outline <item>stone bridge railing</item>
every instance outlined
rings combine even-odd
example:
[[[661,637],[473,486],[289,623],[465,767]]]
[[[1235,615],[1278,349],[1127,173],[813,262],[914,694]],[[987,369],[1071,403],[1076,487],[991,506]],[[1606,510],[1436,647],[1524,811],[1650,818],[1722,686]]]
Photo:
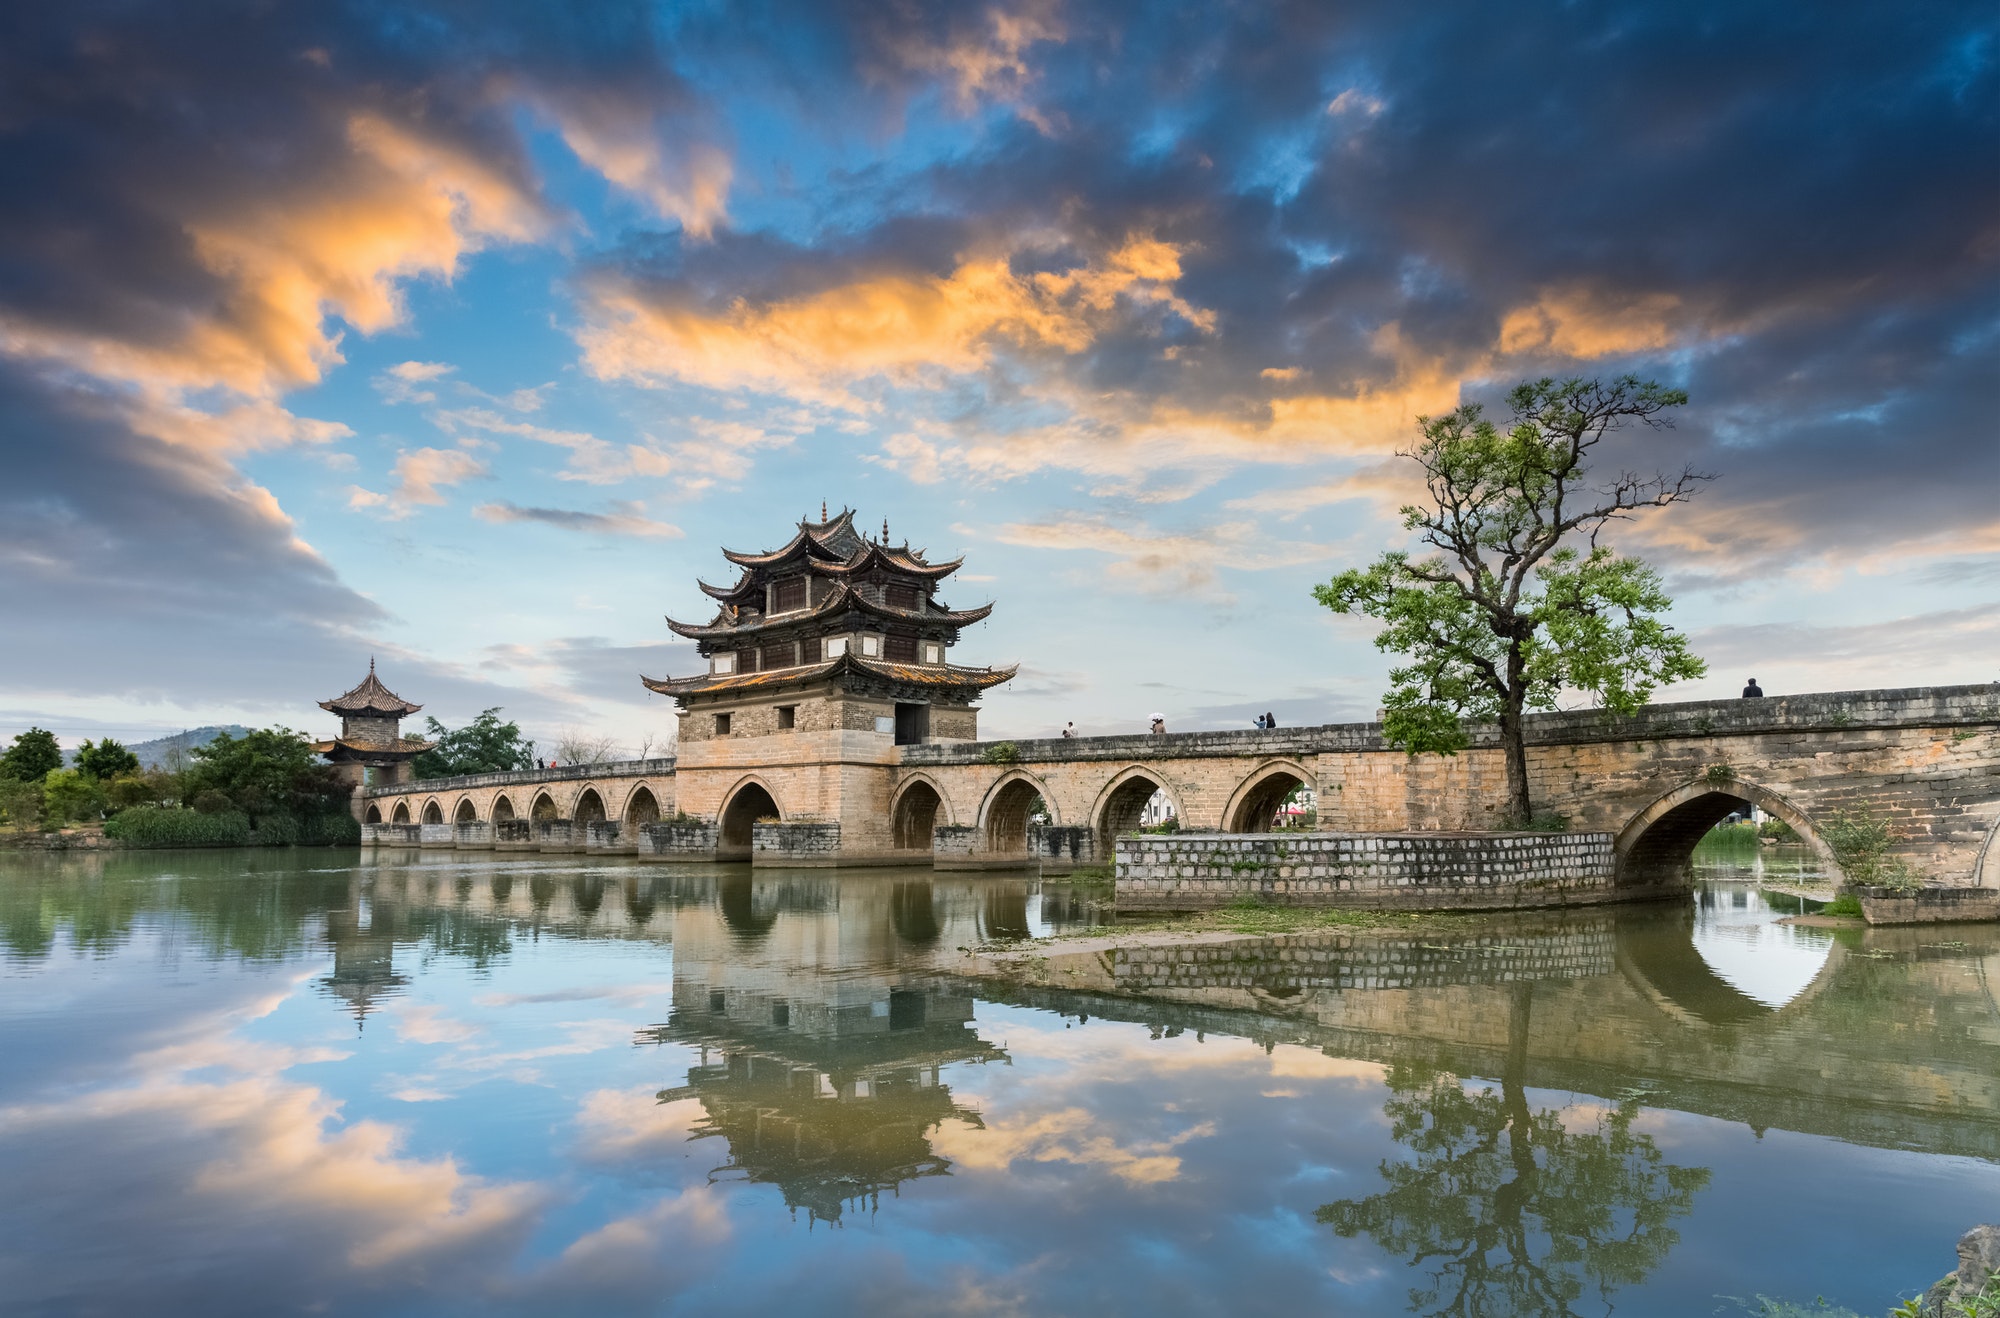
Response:
[[[420,793],[442,793],[487,787],[532,786],[561,782],[670,774],[675,771],[676,757],[668,757],[586,764],[566,764],[554,769],[535,769],[420,780],[406,783],[370,785],[362,794],[369,797],[414,795]]]
[[[1524,722],[1529,745],[1562,745],[1811,731],[1944,726],[1982,726],[2000,723],[2000,683],[1888,689],[1653,704],[1625,718],[1596,709],[1529,714]],[[1260,758],[1393,750],[1378,721],[1281,728],[1041,739],[902,747],[902,765],[914,767],[992,763],[996,746],[1009,745],[1017,763],[1204,758]],[[1492,724],[1469,727],[1472,749],[1498,747],[1498,731]]]

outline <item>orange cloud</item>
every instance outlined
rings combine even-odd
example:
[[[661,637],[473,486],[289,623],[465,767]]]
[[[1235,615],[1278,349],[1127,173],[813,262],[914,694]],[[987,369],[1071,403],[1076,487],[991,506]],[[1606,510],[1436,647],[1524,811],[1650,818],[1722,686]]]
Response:
[[[1213,328],[1213,314],[1190,306],[1170,289],[1181,273],[1178,248],[1147,236],[1136,236],[1095,263],[1067,272],[1014,273],[1004,254],[966,258],[947,276],[884,274],[801,297],[756,306],[740,301],[718,311],[656,303],[630,287],[599,287],[590,300],[580,338],[588,368],[600,378],[655,382],[673,380],[716,389],[766,391],[845,410],[869,411],[852,387],[869,378],[909,385],[974,372],[988,365],[1001,344],[1073,355],[1087,349],[1121,306],[1175,313],[1201,329]]]
[[[1682,333],[1685,309],[1679,297],[1663,293],[1623,295],[1576,285],[1544,290],[1536,303],[1514,309],[1503,318],[1497,347],[1503,353],[1550,353],[1581,360],[1658,350],[1673,345]]]

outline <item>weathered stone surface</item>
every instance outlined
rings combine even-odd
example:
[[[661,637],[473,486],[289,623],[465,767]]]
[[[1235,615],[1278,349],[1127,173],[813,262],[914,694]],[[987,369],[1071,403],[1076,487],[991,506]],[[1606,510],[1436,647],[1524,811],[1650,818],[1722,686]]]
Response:
[[[1969,1310],[1974,1297],[1979,1296],[1992,1277],[2000,1271],[2000,1225],[1985,1224],[1974,1227],[1961,1238],[1957,1248],[1958,1266],[1955,1272],[1937,1283],[1925,1296],[1921,1310],[1926,1318],[1952,1318],[1955,1314]]]
[[[1185,734],[895,746],[889,734],[819,719],[801,698],[792,730],[746,723],[747,732],[684,743],[679,758],[369,788],[356,804],[382,821],[421,819],[434,803],[441,818],[575,817],[586,792],[595,792],[606,816],[633,830],[648,819],[679,813],[713,823],[752,784],[769,794],[783,823],[839,823],[844,854],[909,858],[896,849],[898,811],[933,838],[936,860],[950,865],[1039,860],[1046,865],[1104,863],[1156,788],[1188,829],[1256,832],[1293,784],[1309,783],[1319,795],[1318,828],[1328,833],[1491,832],[1504,800],[1504,767],[1492,728],[1473,729],[1471,748],[1458,756],[1408,755],[1387,746],[1377,723]],[[1530,716],[1527,722],[1532,793],[1538,809],[1567,817],[1570,831],[1611,834],[1619,882],[1640,891],[1674,884],[1695,838],[1747,801],[1787,821],[1830,860],[1819,828],[1833,811],[1864,808],[1891,825],[1895,854],[1935,886],[2000,888],[2000,684],[1659,704],[1625,720],[1585,711]],[[1049,821],[1030,837],[1026,805],[1038,797]]]
[[[2000,921],[2000,888],[1934,888],[1905,892],[1879,888],[1861,888],[1857,892],[1864,918],[1871,924],[1926,924]]]
[[[1269,834],[1259,836],[1180,833],[1119,838],[1116,845],[1115,891],[1121,910],[1201,910],[1249,899],[1280,906],[1386,909],[1497,909],[1590,904],[1640,895],[1617,889],[1610,834],[1393,835]]]
[[[751,829],[752,863],[816,866],[836,864],[841,851],[841,826],[837,823],[757,823]]]

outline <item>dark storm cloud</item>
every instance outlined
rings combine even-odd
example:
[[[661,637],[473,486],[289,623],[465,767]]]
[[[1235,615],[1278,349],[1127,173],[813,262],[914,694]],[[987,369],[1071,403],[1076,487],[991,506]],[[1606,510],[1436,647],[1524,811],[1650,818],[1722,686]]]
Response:
[[[276,401],[286,389],[317,381],[338,358],[341,323],[370,332],[396,324],[407,278],[446,274],[478,246],[548,236],[562,212],[540,194],[519,130],[524,114],[556,128],[581,156],[605,155],[689,103],[654,41],[650,9],[596,4],[580,16],[542,6],[437,5],[14,5],[0,19],[0,554],[0,608],[10,618],[3,679],[16,690],[257,701],[345,687],[365,655],[359,636],[384,618],[294,535],[282,509],[231,465],[244,452],[341,437],[346,427],[292,417]],[[621,184],[669,208],[674,162],[640,152],[623,156]],[[436,697],[494,704],[495,689],[425,666],[423,685]],[[571,712],[559,701],[541,701],[545,717]]]
[[[798,22],[826,39],[791,51],[806,82],[856,85],[819,110],[829,123],[957,109],[973,144],[934,163],[841,175],[817,236],[635,245],[612,262],[663,304],[685,309],[798,299],[893,271],[939,280],[964,253],[1016,234],[1015,269],[1078,268],[1140,231],[1175,245],[1182,268],[1174,291],[1216,317],[1212,330],[1146,317],[1100,318],[1087,351],[1019,341],[1002,344],[988,370],[989,401],[1003,400],[1023,369],[1069,383],[1125,420],[1179,408],[1255,429],[1288,401],[1395,387],[1425,373],[1506,381],[1527,374],[1638,371],[1685,383],[1696,396],[1680,435],[1685,448],[1727,476],[1708,504],[1777,521],[1710,539],[1709,550],[1763,563],[1992,528],[2000,305],[2000,45],[1990,7],[1594,4],[1535,9],[1513,7],[1072,5],[1036,11],[1039,39],[1008,44],[1000,25],[950,21],[919,5],[895,11],[913,32],[819,6]],[[954,70],[993,66],[1002,71],[975,88]]]

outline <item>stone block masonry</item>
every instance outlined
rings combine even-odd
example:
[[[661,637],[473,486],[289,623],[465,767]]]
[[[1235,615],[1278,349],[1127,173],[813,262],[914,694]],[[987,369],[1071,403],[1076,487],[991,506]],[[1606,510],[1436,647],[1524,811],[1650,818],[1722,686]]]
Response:
[[[1605,833],[1563,834],[1286,834],[1246,835],[1184,833],[1120,837],[1116,843],[1115,894],[1120,910],[1188,911],[1219,908],[1250,899],[1276,906],[1366,909],[1501,909],[1568,906],[1669,894],[1667,890],[1639,893],[1617,884],[1612,835]]]
[[[755,823],[751,831],[752,864],[811,866],[832,866],[839,861],[841,829],[837,822],[819,823]]]
[[[696,862],[712,861],[718,848],[719,828],[715,823],[702,821],[649,822],[640,829],[640,855],[663,859]]]

